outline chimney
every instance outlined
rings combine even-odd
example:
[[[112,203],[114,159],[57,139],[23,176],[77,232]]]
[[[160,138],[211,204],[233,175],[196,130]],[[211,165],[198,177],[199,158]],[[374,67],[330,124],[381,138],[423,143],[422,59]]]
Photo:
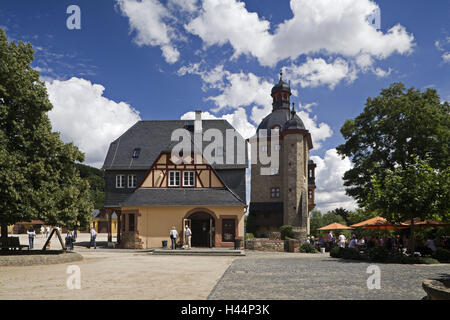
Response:
[[[194,129],[194,133],[202,133],[202,121],[201,117],[202,111],[200,110],[196,110],[195,113]]]

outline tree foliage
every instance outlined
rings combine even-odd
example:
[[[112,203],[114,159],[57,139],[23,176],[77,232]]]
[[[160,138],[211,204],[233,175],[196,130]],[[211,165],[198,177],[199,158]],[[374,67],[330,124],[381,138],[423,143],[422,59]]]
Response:
[[[450,217],[449,213],[450,197],[450,168],[445,168],[441,170],[432,168],[428,160],[421,160],[417,157],[414,157],[413,162],[409,164],[404,168],[400,166],[393,170],[388,170],[383,180],[375,177],[372,181],[373,187],[373,191],[369,194],[368,201],[370,207],[379,211],[387,220],[401,222],[416,218],[427,219],[432,218],[442,220],[448,220]]]
[[[0,29],[0,223],[2,227],[2,236],[6,236],[5,232],[6,226],[21,221],[28,221],[32,219],[39,219],[50,225],[59,225],[73,228],[78,221],[83,227],[90,223],[92,208],[92,203],[89,197],[89,183],[80,177],[75,165],[75,161],[82,162],[85,156],[71,143],[63,144],[58,133],[52,132],[51,123],[46,113],[52,109],[44,83],[39,80],[40,74],[29,65],[33,60],[33,50],[31,44],[9,42],[4,31]]]
[[[441,103],[439,96],[434,88],[422,92],[413,88],[408,89],[401,83],[394,83],[388,89],[383,89],[378,97],[368,98],[363,112],[354,119],[347,120],[340,130],[346,141],[337,147],[338,154],[352,158],[354,166],[344,174],[344,183],[347,194],[355,198],[361,206],[365,206],[367,197],[373,188],[372,181],[373,176],[382,181],[388,170],[394,170],[400,165],[404,170],[412,161],[411,155],[423,160],[428,153],[430,167],[437,169],[443,169],[449,166],[450,116],[450,106],[448,102]]]

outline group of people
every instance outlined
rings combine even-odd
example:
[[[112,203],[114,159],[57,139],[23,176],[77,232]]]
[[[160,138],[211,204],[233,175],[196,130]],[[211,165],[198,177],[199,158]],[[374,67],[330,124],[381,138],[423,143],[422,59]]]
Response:
[[[184,245],[186,249],[191,249],[191,244],[192,232],[188,225],[186,225],[185,228],[184,232],[185,240],[185,245]],[[176,242],[178,237],[178,233],[174,225],[172,227],[170,231],[171,247],[172,251],[173,250],[177,248],[177,244]]]
[[[348,241],[345,235],[341,233],[336,238],[331,230],[325,237],[321,237],[316,240],[313,236],[309,237],[307,241],[318,248],[323,247],[331,247],[338,246],[343,248],[364,249],[369,249],[374,247],[383,246],[388,250],[394,252],[404,252],[408,247],[408,236],[405,235],[401,236],[400,235],[381,237],[372,236],[368,237],[363,236],[359,237],[352,233],[350,240]],[[450,237],[444,238],[437,241],[434,237],[430,236],[424,242],[418,239],[415,240],[416,248],[424,251],[433,252],[437,250],[437,247],[442,247],[450,250]]]

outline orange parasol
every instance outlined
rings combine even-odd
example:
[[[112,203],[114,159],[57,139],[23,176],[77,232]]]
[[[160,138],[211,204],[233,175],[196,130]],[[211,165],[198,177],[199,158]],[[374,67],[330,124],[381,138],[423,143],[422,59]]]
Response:
[[[356,228],[360,227],[366,229],[404,229],[408,227],[403,224],[393,224],[388,222],[385,218],[377,216],[377,217],[372,218],[361,222],[350,226]]]
[[[340,224],[335,222],[335,223],[330,224],[326,226],[316,229],[318,230],[348,230],[353,229],[353,228]]]

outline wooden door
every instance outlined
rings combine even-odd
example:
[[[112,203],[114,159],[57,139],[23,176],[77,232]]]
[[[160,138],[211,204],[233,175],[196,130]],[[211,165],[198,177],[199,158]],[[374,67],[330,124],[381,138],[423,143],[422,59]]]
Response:
[[[233,219],[223,219],[222,222],[222,242],[234,242],[235,236],[235,220]]]

